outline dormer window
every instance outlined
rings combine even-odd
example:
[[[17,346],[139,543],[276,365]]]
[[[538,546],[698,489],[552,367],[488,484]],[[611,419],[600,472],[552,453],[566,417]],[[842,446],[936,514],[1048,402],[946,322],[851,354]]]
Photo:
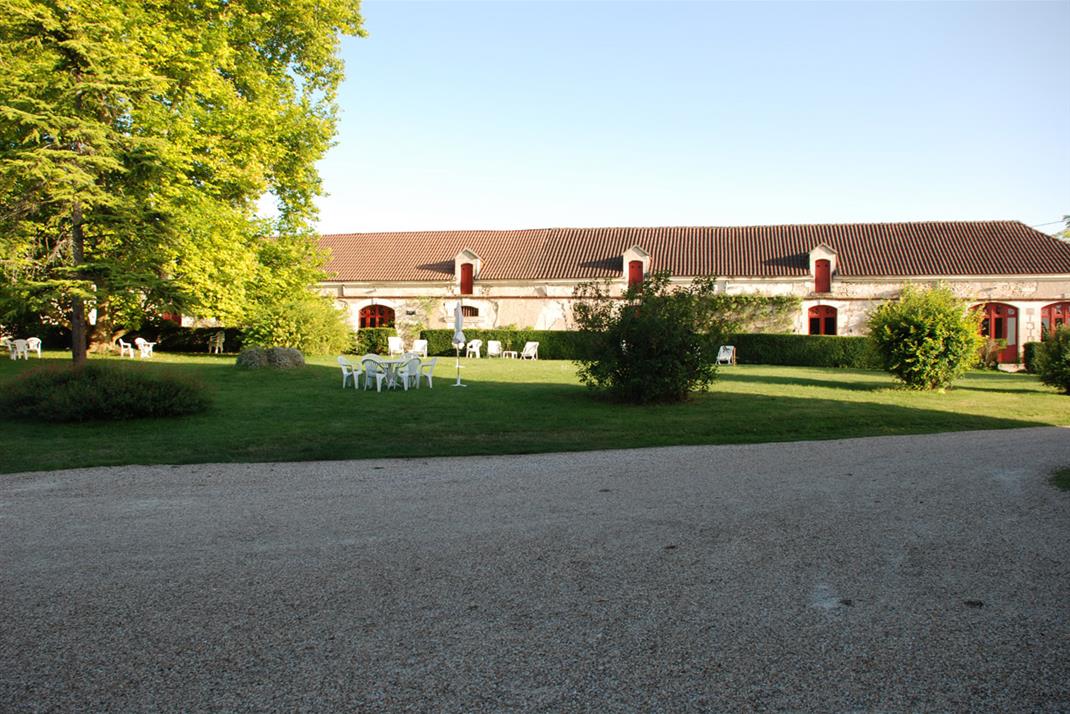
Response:
[[[629,288],[636,288],[642,285],[644,274],[643,265],[642,261],[637,260],[633,260],[628,263],[627,279]]]
[[[459,267],[461,268],[460,285],[460,291],[462,295],[469,295],[473,294],[474,273],[474,267],[472,263],[464,263]]]
[[[479,275],[481,268],[481,259],[474,251],[465,248],[454,257],[455,279],[461,295],[474,295],[474,281]]]
[[[831,264],[829,260],[825,259],[819,259],[815,261],[815,285],[814,290],[818,293],[827,293],[831,292]]]
[[[624,252],[622,256],[623,276],[629,288],[641,286],[645,276],[649,272],[650,254],[645,250],[636,244]]]
[[[810,273],[814,281],[813,286],[813,292],[822,294],[831,292],[831,277],[837,270],[838,257],[836,251],[826,244],[820,244],[810,251],[809,258]]]

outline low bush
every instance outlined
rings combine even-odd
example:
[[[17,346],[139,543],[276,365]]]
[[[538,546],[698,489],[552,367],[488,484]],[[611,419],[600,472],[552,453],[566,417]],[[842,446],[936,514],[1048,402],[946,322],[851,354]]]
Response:
[[[978,351],[977,366],[983,369],[997,369],[999,362],[999,355],[1001,351],[1007,347],[1007,339],[1000,339],[984,338]]]
[[[1027,342],[1023,344],[1023,360],[1025,368],[1029,373],[1036,373],[1035,363],[1036,357],[1036,352],[1041,342]]]
[[[199,384],[175,377],[147,372],[136,366],[87,364],[81,367],[49,367],[30,371],[9,383],[0,397],[0,413],[8,418],[25,418],[51,422],[75,422],[175,416],[204,412],[210,404]]]
[[[735,334],[726,341],[736,346],[738,363],[795,366],[832,367],[870,369],[879,369],[881,364],[873,342],[868,337],[783,334]]]
[[[361,328],[355,334],[354,346],[352,352],[358,355],[373,353],[378,354],[386,354],[388,350],[388,337],[397,335],[396,329],[392,327],[386,328]]]
[[[885,369],[910,388],[927,390],[944,389],[976,363],[983,340],[979,333],[981,314],[968,310],[966,303],[958,299],[949,288],[918,289],[907,284],[898,299],[882,303],[870,314],[869,327]]]
[[[270,348],[250,348],[241,352],[236,361],[236,366],[240,368],[249,369],[267,368],[284,369],[302,367],[306,364],[303,355],[297,349],[282,347],[274,347]]]
[[[526,330],[506,329],[465,329],[464,333],[467,340],[478,339],[484,340],[484,355],[486,351],[486,343],[492,339],[502,342],[502,349],[519,352],[529,340],[539,342],[539,357],[545,359],[563,359],[574,360],[590,358],[594,353],[593,342],[590,334],[576,331]],[[428,340],[428,355],[451,355],[455,353],[452,343],[453,329],[425,329],[420,332],[421,338]]]
[[[1070,327],[1063,326],[1049,335],[1035,348],[1035,369],[1042,382],[1058,389],[1066,394],[1070,394]]]

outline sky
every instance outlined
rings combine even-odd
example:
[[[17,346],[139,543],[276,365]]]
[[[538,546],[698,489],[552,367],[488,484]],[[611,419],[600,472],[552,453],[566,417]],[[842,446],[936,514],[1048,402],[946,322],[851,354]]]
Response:
[[[1070,203],[1070,2],[843,3],[597,2],[423,2],[367,0],[362,5],[368,37],[343,40],[346,77],[340,91],[338,141],[319,165],[327,195],[318,200],[322,233],[405,230],[872,222],[889,221],[1015,219],[1036,226],[1061,220]]]

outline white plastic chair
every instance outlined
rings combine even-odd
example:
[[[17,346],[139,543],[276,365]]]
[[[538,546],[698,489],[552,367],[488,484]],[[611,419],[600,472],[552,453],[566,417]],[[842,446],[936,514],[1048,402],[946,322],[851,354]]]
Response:
[[[404,350],[402,338],[398,336],[388,336],[388,351],[389,355],[400,355],[404,353]]]
[[[212,335],[209,340],[209,353],[214,354],[220,354],[223,352],[225,340],[225,334],[222,330]]]
[[[420,375],[426,378],[429,388],[433,388],[433,372],[437,361],[437,357],[429,359],[430,361],[422,363],[420,367]]]
[[[22,339],[18,339],[11,341],[11,359],[20,359],[28,360],[28,345],[26,340]]]
[[[421,360],[414,355],[403,364],[399,366],[396,375],[397,379],[402,385],[406,392],[411,384],[419,389],[419,380],[421,369]]]
[[[425,339],[415,339],[413,342],[411,352],[417,354],[426,359],[428,356],[428,341]]]
[[[368,389],[373,378],[376,383],[376,391],[381,392],[382,385],[387,376],[386,369],[378,355],[364,355],[361,362],[364,376],[364,390]]]
[[[465,356],[470,357],[474,356],[477,359],[481,357],[481,350],[483,341],[479,339],[473,339],[467,343]]]
[[[721,365],[736,365],[736,360],[735,347],[730,345],[722,345],[719,349],[716,360],[716,364]]]
[[[352,381],[355,389],[358,388],[358,381],[361,371],[357,366],[353,364],[344,356],[339,356],[337,360],[342,372],[342,388],[344,389],[349,381]]]
[[[487,341],[487,358],[497,357],[502,358],[502,346],[500,341],[494,340]]]
[[[42,356],[42,342],[39,338],[35,337],[31,337],[26,339],[28,350],[36,352],[39,358],[43,357]]]
[[[134,343],[137,347],[139,351],[139,357],[145,359],[153,357],[153,349],[156,343],[147,341],[143,338],[139,337],[134,340]]]
[[[520,355],[521,359],[527,359],[538,360],[538,352],[539,342],[535,341],[528,341],[525,345]]]
[[[121,339],[118,339],[118,343],[120,347],[120,357],[127,356],[131,358],[135,358],[134,347],[131,343],[125,341]]]

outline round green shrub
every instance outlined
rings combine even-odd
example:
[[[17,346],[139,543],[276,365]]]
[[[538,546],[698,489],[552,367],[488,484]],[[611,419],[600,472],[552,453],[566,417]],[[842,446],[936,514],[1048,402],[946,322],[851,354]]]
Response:
[[[1045,384],[1057,388],[1066,394],[1070,394],[1070,327],[1063,326],[1049,335],[1035,347],[1035,370]]]
[[[0,414],[8,418],[31,419],[50,422],[79,422],[97,420],[118,420],[151,417],[169,417],[203,412],[209,407],[209,401],[199,385],[179,378],[146,372],[138,366],[112,366],[89,364],[82,367],[49,367],[30,371],[9,383],[0,397]]]
[[[307,354],[341,354],[353,345],[353,335],[343,312],[327,298],[310,294],[301,294],[285,300],[261,305],[252,311],[242,335],[245,347],[290,347]]]
[[[624,300],[617,300],[608,286],[596,283],[586,283],[577,288],[576,320],[588,338],[597,357],[578,360],[580,380],[594,391],[616,400],[638,404],[678,402],[686,400],[691,392],[706,390],[716,376],[716,355],[724,330],[716,315],[707,309],[714,284],[696,281],[684,289],[670,286],[668,273],[655,273],[645,278],[641,285],[629,288]]]
[[[870,317],[869,328],[884,368],[910,388],[923,390],[944,389],[976,363],[983,340],[979,333],[980,314],[972,311],[947,288],[918,289],[907,285],[898,299],[880,304]]]

